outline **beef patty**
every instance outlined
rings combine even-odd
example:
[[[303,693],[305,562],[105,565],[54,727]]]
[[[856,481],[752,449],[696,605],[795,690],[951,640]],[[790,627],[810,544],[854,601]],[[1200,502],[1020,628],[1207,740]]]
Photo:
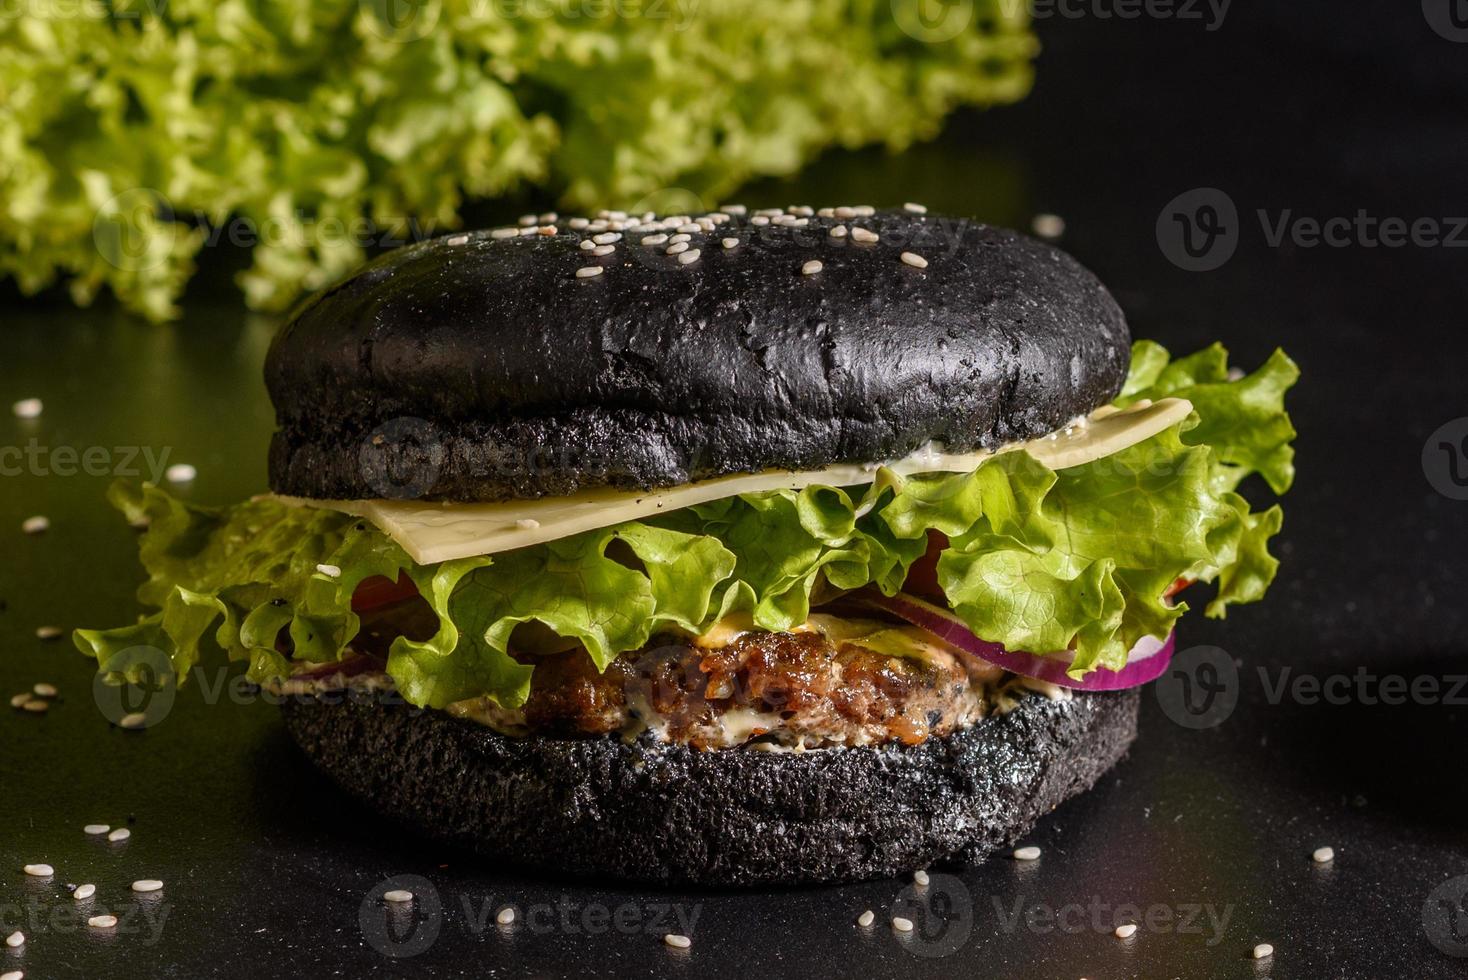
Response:
[[[873,636],[841,639],[816,629],[800,632],[746,632],[713,649],[702,648],[683,638],[673,638],[618,657],[600,673],[584,649],[537,657],[529,699],[522,708],[507,711],[485,697],[451,706],[451,712],[481,721],[504,732],[569,736],[619,733],[631,737],[648,731],[660,739],[704,749],[727,748],[753,741],[774,747],[809,748],[836,745],[866,745],[896,740],[910,745],[967,726],[984,715],[990,688],[1002,673],[996,670],[969,670],[958,657],[903,628],[883,628]],[[905,646],[903,654],[889,652],[897,645]]]

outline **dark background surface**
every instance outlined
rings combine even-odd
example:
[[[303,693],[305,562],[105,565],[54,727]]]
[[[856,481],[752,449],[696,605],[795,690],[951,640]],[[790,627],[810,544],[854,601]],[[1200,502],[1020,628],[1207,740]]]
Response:
[[[22,952],[0,949],[0,971],[23,968],[28,976],[606,975],[1425,978],[1468,975],[1468,963],[1433,948],[1423,926],[1434,888],[1468,872],[1464,704],[1369,704],[1355,686],[1340,705],[1271,696],[1286,670],[1322,679],[1359,670],[1413,677],[1465,674],[1468,504],[1437,494],[1423,472],[1423,444],[1441,424],[1468,414],[1464,337],[1468,268],[1463,247],[1271,246],[1257,216],[1448,218],[1466,213],[1468,46],[1436,35],[1416,4],[1280,4],[1231,7],[1218,30],[1180,19],[1047,18],[1034,96],[1016,108],[956,117],[941,140],[898,157],[870,151],[831,154],[797,179],[746,189],[746,204],[925,201],[932,209],[1022,226],[1036,210],[1066,217],[1066,245],[1113,287],[1140,335],[1183,351],[1220,338],[1249,366],[1283,345],[1305,371],[1291,404],[1299,431],[1299,480],[1287,499],[1282,572],[1267,602],[1217,622],[1189,616],[1179,646],[1218,645],[1240,663],[1233,714],[1207,731],[1176,726],[1152,692],[1144,698],[1142,737],[1129,758],[1094,790],[1043,821],[1031,838],[1045,853],[1033,866],[1001,858],[930,885],[915,935],[899,940],[884,923],[911,896],[902,881],[759,894],[664,892],[543,880],[408,838],[323,783],[286,741],[274,708],[186,689],[165,722],[141,734],[111,729],[92,699],[92,668],[67,642],[38,642],[36,626],[118,625],[134,615],[135,539],[101,500],[107,477],[28,473],[0,478],[0,696],[51,680],[64,694],[46,717],[0,713],[0,924],[31,936]],[[177,326],[153,329],[102,306],[78,313],[54,296],[23,302],[5,287],[0,403],[39,395],[47,410],[34,424],[0,415],[0,446],[106,447],[114,469],[130,462],[113,447],[141,446],[200,468],[191,497],[220,504],[262,489],[271,415],[258,376],[273,322],[243,315],[228,277],[239,257],[209,254]],[[1154,227],[1169,200],[1200,186],[1222,189],[1237,207],[1236,254],[1212,272],[1182,271],[1160,249]],[[437,941],[415,958],[384,958],[379,905],[364,899],[390,875],[424,875],[442,902]],[[95,904],[125,916],[115,936],[88,935],[61,884],[97,883]],[[1126,942],[1110,936],[1112,910],[1125,903],[1169,912]],[[1075,907],[1068,930],[1010,922],[1017,909]],[[82,837],[84,822],[122,824],[133,815],[133,839],[117,846]],[[165,880],[162,896],[136,903],[125,884],[143,876]],[[543,202],[515,200],[484,209],[481,219],[495,222]],[[40,512],[54,522],[48,535],[22,537],[19,521]],[[491,919],[505,903],[521,908],[521,921],[502,932]],[[665,950],[663,931],[690,931],[691,952]],[[54,881],[23,879],[20,864],[53,863]],[[1179,929],[1194,904],[1229,917],[1218,931],[1205,914]],[[1333,865],[1313,867],[1309,852],[1325,843],[1337,850]],[[1277,947],[1272,962],[1248,959],[1261,940]],[[870,932],[852,926],[866,907],[879,916]]]

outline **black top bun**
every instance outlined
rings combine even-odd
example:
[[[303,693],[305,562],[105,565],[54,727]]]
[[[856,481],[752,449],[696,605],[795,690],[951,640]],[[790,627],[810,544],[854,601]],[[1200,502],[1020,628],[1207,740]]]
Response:
[[[1099,280],[1066,254],[1015,232],[940,216],[882,212],[858,218],[730,218],[691,235],[683,255],[666,254],[679,243],[642,244],[644,237],[676,234],[676,227],[623,229],[608,255],[581,248],[582,239],[619,233],[559,224],[541,234],[477,233],[444,237],[388,253],[303,304],[272,342],[265,376],[279,422],[270,455],[270,484],[276,492],[319,498],[422,497],[469,501],[561,494],[596,486],[667,486],[741,471],[814,468],[836,462],[876,462],[905,455],[932,439],[960,452],[1043,435],[1107,402],[1120,390],[1128,367],[1129,335],[1122,313]],[[879,233],[876,243],[828,234],[837,225]]]

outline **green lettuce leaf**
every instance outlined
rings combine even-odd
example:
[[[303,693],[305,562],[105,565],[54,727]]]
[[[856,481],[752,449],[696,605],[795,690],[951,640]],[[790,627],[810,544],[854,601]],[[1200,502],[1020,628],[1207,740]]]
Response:
[[[31,293],[64,277],[79,304],[109,287],[124,306],[155,320],[172,317],[201,249],[222,243],[248,248],[253,262],[238,280],[250,307],[282,311],[302,292],[323,287],[360,264],[367,250],[456,228],[466,203],[539,187],[570,205],[678,212],[706,207],[753,176],[788,175],[829,147],[879,143],[895,150],[932,136],[955,107],[1015,102],[1028,92],[1037,45],[1024,4],[992,0],[946,6],[929,0],[559,0],[172,0],[14,4],[0,18],[0,273]]]
[[[1278,491],[1293,480],[1292,429],[1282,399],[1299,371],[1278,351],[1256,373],[1230,378],[1225,352],[1218,345],[1177,361],[1155,344],[1140,342],[1118,404],[1179,395],[1195,402],[1191,416],[1147,440],[1091,463],[1054,472],[1023,451],[1004,452],[970,472],[903,477],[882,467],[864,488],[815,487],[741,495],[501,554],[420,567],[373,525],[338,513],[256,499],[224,510],[189,506],[152,487],[115,486],[111,497],[133,522],[147,521],[140,554],[148,575],[138,598],[157,612],[122,630],[78,630],[76,643],[103,665],[127,647],[149,645],[164,651],[181,677],[213,647],[244,661],[256,680],[287,673],[292,661],[327,662],[342,657],[360,628],[350,597],[367,577],[409,575],[439,619],[436,633],[424,640],[396,639],[386,669],[409,702],[437,707],[484,694],[512,707],[527,699],[535,661],[514,643],[515,630],[527,623],[583,646],[599,669],[663,631],[698,632],[725,614],[746,613],[763,630],[786,630],[807,620],[812,604],[835,592],[871,586],[895,594],[934,533],[947,537],[935,571],[950,605],[977,635],[1016,650],[1073,653],[1072,675],[1119,666],[1142,636],[1165,637],[1188,607],[1163,596],[1180,579],[1217,584],[1208,615],[1263,597],[1278,567],[1267,546],[1283,520],[1278,506],[1256,513],[1237,487],[1252,473]]]

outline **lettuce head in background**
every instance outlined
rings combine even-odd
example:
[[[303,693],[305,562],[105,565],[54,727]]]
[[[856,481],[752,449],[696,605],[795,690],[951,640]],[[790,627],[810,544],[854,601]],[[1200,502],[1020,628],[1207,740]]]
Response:
[[[203,244],[231,227],[230,242],[252,247],[252,264],[238,278],[250,307],[276,311],[358,265],[375,237],[438,233],[456,226],[463,203],[528,186],[546,187],[569,206],[632,206],[673,185],[713,199],[753,176],[790,174],[825,147],[880,143],[895,149],[934,134],[954,107],[1016,101],[1029,90],[1034,45],[1023,5],[991,0],[947,4],[926,0],[200,0],[99,1],[24,10],[0,22],[0,271],[30,293],[62,280],[82,305],[108,286],[126,307],[154,319],[170,318]]]

